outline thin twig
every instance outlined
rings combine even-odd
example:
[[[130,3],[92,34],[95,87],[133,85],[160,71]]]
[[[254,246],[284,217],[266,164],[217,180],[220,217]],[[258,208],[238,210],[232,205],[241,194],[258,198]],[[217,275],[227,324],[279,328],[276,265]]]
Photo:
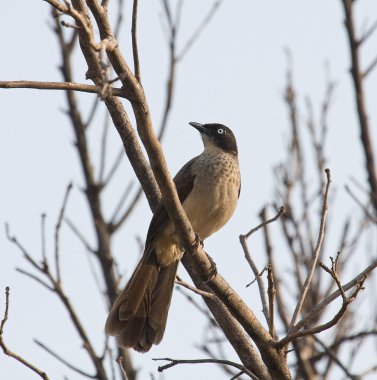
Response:
[[[175,283],[182,286],[203,297],[213,298],[214,296],[212,293],[206,292],[196,288],[184,281],[177,275],[176,278]]]
[[[256,227],[252,229],[247,233],[244,235],[240,235],[247,239],[254,233],[266,225],[278,220],[285,212],[286,211],[284,206],[282,206],[281,208],[280,206],[278,213],[272,218],[266,221],[264,221]]]
[[[257,281],[261,300],[263,313],[268,324],[269,321],[269,316],[266,296],[266,292],[263,280],[261,276],[262,273],[259,273],[258,269],[252,257],[249,249],[247,244],[247,240],[250,236],[252,234],[257,231],[261,228],[277,220],[284,214],[285,210],[284,206],[282,206],[274,217],[268,220],[264,221],[256,227],[250,230],[247,234],[238,236],[244,252],[245,257],[251,268],[255,276],[255,280]]]
[[[200,305],[191,295],[191,293],[189,294],[180,287],[176,287],[176,290],[184,296],[188,302],[192,304],[198,311],[204,315],[204,317],[208,319],[209,323],[213,326],[218,327],[217,321],[216,321],[212,315],[208,310],[208,309]]]
[[[279,315],[284,325],[286,330],[288,330],[289,323],[287,311],[285,305],[283,301],[280,284],[281,284],[281,281],[276,270],[275,262],[273,252],[269,230],[269,226],[268,228],[267,224],[263,230],[264,234],[264,238],[267,256],[271,267],[272,273],[275,283],[275,294]],[[260,214],[262,221],[267,221],[267,209],[268,208],[264,207]]]
[[[354,375],[350,373],[345,365],[338,359],[337,355],[332,352],[332,350],[327,347],[318,337],[314,335],[313,337],[316,342],[325,350],[327,355],[341,368],[347,377],[351,380],[356,380],[360,379],[359,376]]]
[[[83,235],[72,221],[66,217],[64,220],[67,224],[71,230],[77,237],[82,243],[88,251],[94,254],[96,253],[95,249],[93,249],[89,243]]]
[[[345,189],[346,191],[357,204],[362,210],[365,216],[372,222],[376,224],[377,224],[377,217],[376,217],[370,213],[367,207],[359,200],[357,196],[353,193],[348,185],[345,185]]]
[[[338,290],[343,300],[341,308],[331,320],[318,326],[301,331],[297,332],[291,332],[276,345],[280,348],[283,347],[288,343],[293,340],[304,336],[313,335],[319,333],[328,329],[336,325],[343,316],[346,311],[348,306],[351,302],[355,300],[360,290],[363,290],[363,284],[366,279],[366,275],[358,282],[356,284],[356,288],[349,298],[346,296],[344,287],[342,286],[336,271],[336,267],[339,254],[336,259],[331,258],[332,265],[330,269],[322,263],[319,264],[326,272],[330,274],[338,286]]]
[[[206,359],[186,360],[166,358],[154,358],[151,360],[158,361],[168,361],[171,363],[161,366],[158,367],[158,371],[161,372],[172,367],[176,365],[183,364],[204,364],[208,363],[223,364],[227,365],[232,366],[242,371],[253,379],[257,380],[258,378],[244,366],[234,362],[226,360],[214,359]]]
[[[102,89],[94,85],[90,85],[78,83],[68,82],[50,82],[42,81],[44,82],[36,81],[0,81],[0,88],[10,89],[23,88],[35,89],[48,90],[55,90],[76,91],[80,92],[93,93],[98,95],[101,94]],[[112,86],[109,90],[113,96],[121,97],[126,98],[121,88],[112,88]]]
[[[41,216],[41,244],[42,258],[44,262],[47,262],[46,249],[46,229],[45,227],[46,215],[44,212]]]
[[[4,328],[5,324],[8,319],[9,308],[10,292],[10,288],[6,286],[5,293],[6,296],[5,301],[5,309],[3,318],[0,324],[0,345],[5,355],[13,358],[17,361],[31,370],[41,377],[41,378],[45,380],[49,380],[48,375],[43,371],[36,367],[32,364],[19,355],[9,350],[3,339]]]
[[[273,275],[271,264],[270,263],[267,267],[268,288],[269,304],[269,318],[268,320],[269,330],[271,337],[275,339],[276,338],[275,334],[274,319],[274,302],[276,290],[275,289]]]
[[[267,302],[265,285],[261,276],[265,269],[265,268],[259,273],[258,269],[253,259],[249,249],[247,243],[245,235],[240,235],[239,239],[244,252],[245,258],[249,265],[252,270],[255,277],[253,281],[245,286],[247,287],[253,284],[257,280],[259,292],[262,305],[262,311],[267,323],[269,319]]]
[[[202,21],[192,35],[188,40],[184,46],[181,51],[177,56],[177,61],[178,61],[182,60],[198,39],[207,25],[208,25],[216,13],[216,12],[222,4],[223,0],[219,0],[215,1]]]
[[[105,119],[103,125],[103,129],[101,138],[100,159],[100,166],[99,170],[98,183],[105,187],[107,183],[105,185],[104,182],[104,176],[106,160],[107,146],[107,139],[109,128],[110,116],[108,112],[106,112],[105,115]],[[124,151],[122,148],[122,153],[124,153]]]
[[[132,38],[132,46],[133,52],[134,66],[134,70],[135,76],[138,82],[141,83],[140,65],[139,58],[137,40],[137,22],[138,4],[138,0],[134,0],[133,2],[132,19],[132,26],[131,30]]]
[[[61,225],[64,215],[68,200],[69,195],[71,190],[73,186],[72,183],[69,183],[66,189],[62,206],[61,207],[57,223],[56,222],[55,233],[55,263],[56,269],[57,283],[61,283],[60,259],[59,254],[59,240]]]
[[[34,338],[34,342],[40,347],[47,352],[56,359],[72,370],[85,377],[95,379],[97,375],[92,375],[87,373],[76,367],[67,361],[44,344],[38,340]]]
[[[326,222],[328,203],[328,197],[331,181],[330,169],[326,169],[327,183],[324,195],[321,218],[319,233],[318,239],[315,247],[309,269],[308,274],[301,292],[299,300],[297,304],[290,323],[290,330],[293,328],[299,315],[313,277],[314,271],[316,267],[322,244],[324,238],[324,234]]]
[[[127,219],[135,208],[143,193],[142,187],[140,186],[138,190],[130,204],[127,209],[119,219],[118,221],[113,224],[109,224],[109,229],[111,233],[116,231]]]
[[[329,296],[317,305],[309,312],[302,319],[302,320],[295,325],[292,331],[292,333],[299,331],[303,327],[309,324],[312,319],[319,313],[323,310],[332,302],[341,295],[340,290],[336,290]],[[371,264],[352,280],[346,284],[342,286],[343,290],[347,291],[355,286],[358,286],[359,283],[365,279],[366,276],[374,270],[377,266],[377,259],[371,263]]]
[[[123,363],[123,358],[124,357],[120,356],[116,360],[119,365],[120,370],[123,378],[123,380],[128,380],[127,374],[124,368]]]
[[[109,183],[110,181],[113,177],[116,171],[124,158],[124,149],[125,148],[121,147],[114,161],[114,162],[105,178],[102,183],[105,188]]]
[[[126,187],[118,203],[115,208],[113,213],[110,219],[110,224],[112,225],[114,224],[116,219],[129,195],[133,187],[134,183],[132,182],[130,182]]]
[[[15,270],[20,273],[34,280],[41,285],[47,289],[53,292],[54,290],[54,288],[50,285],[42,280],[37,276],[32,273],[29,272],[20,268],[16,268]]]

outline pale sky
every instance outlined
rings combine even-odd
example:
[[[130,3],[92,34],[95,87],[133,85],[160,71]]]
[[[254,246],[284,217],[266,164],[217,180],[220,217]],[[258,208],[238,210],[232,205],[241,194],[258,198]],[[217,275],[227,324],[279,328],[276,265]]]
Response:
[[[261,308],[256,288],[244,288],[253,277],[244,259],[238,236],[259,223],[258,213],[265,204],[273,200],[273,166],[283,159],[288,132],[287,112],[283,100],[286,65],[284,47],[290,47],[293,57],[294,80],[301,109],[300,122],[305,122],[304,96],[311,95],[317,117],[325,89],[325,62],[330,65],[332,78],[338,83],[329,118],[328,161],[337,195],[331,210],[331,220],[342,221],[345,215],[360,211],[343,189],[352,176],[364,183],[365,175],[349,69],[349,55],[340,0],[228,1],[224,2],[200,38],[178,66],[176,81],[176,94],[163,147],[172,174],[203,148],[197,132],[187,124],[191,121],[224,123],[233,130],[238,140],[242,175],[242,192],[237,211],[228,225],[205,243],[206,250],[215,258],[219,271],[241,295],[260,318]],[[0,171],[2,178],[0,205],[0,223],[9,222],[11,230],[35,258],[40,256],[40,214],[47,212],[47,247],[52,254],[54,228],[66,185],[73,180],[74,187],[66,214],[79,226],[89,239],[93,238],[85,201],[81,193],[83,181],[73,145],[73,135],[67,117],[60,111],[66,107],[64,93],[32,90],[0,90]],[[11,287],[11,309],[4,336],[9,347],[45,371],[53,379],[78,379],[78,375],[56,361],[32,342],[35,337],[91,373],[91,366],[65,311],[55,297],[33,281],[16,272],[15,267],[30,269],[17,250],[6,239],[3,231],[0,235],[0,313],[2,317],[5,285]],[[54,34],[50,30],[49,4],[39,0],[1,0],[0,5],[0,21],[2,36],[1,80],[32,80],[57,81],[61,79],[58,69],[60,58]],[[64,225],[61,236],[62,269],[65,288],[100,352],[106,311],[91,275],[87,271],[87,257],[84,247]],[[149,102],[155,127],[159,126],[165,93],[168,52],[161,24],[161,3],[141,1],[139,12],[139,40],[142,80]],[[194,346],[200,342],[205,324],[202,317],[175,291],[164,341],[145,355],[133,354],[136,367],[143,367],[140,379],[149,379],[151,371],[157,376],[157,365],[150,358],[167,357],[192,359],[205,357]],[[129,260],[135,266],[138,253],[137,236],[144,238],[148,227],[150,212],[144,199],[114,240],[113,249],[124,271]],[[212,5],[212,1],[185,1],[177,45],[182,47]],[[200,366],[179,366],[164,372],[164,379],[225,379],[230,378],[214,366],[208,364]],[[125,187],[134,177],[129,165],[123,163],[117,177],[105,195],[105,214],[110,215]],[[0,378],[31,380],[37,376],[13,360],[0,354]],[[377,8],[374,0],[358,0],[357,5],[357,27],[359,31],[377,19]],[[377,125],[377,69],[365,83],[369,119],[372,126]],[[100,135],[104,116],[102,109],[90,133],[91,149],[98,164]],[[363,47],[361,59],[365,68],[377,53],[377,35]],[[265,265],[261,235],[250,244],[260,269]],[[127,60],[130,55],[130,25],[125,24],[119,41]],[[86,68],[80,56],[75,59],[75,81],[84,83]],[[116,155],[122,143],[112,128],[110,136],[111,157]],[[93,95],[83,94],[79,102],[85,110],[94,99]],[[339,231],[334,227],[334,240],[333,250],[339,240]],[[363,268],[364,258],[355,264],[355,273]],[[371,297],[372,286],[372,285],[361,296]],[[377,142],[377,128],[373,128],[373,141]],[[372,245],[371,256],[376,256],[376,244]],[[180,268],[180,274],[187,279],[184,269]],[[125,12],[130,15],[130,1]],[[307,148],[308,161],[313,157]],[[228,358],[237,360],[231,352]],[[318,180],[314,173],[311,181]]]

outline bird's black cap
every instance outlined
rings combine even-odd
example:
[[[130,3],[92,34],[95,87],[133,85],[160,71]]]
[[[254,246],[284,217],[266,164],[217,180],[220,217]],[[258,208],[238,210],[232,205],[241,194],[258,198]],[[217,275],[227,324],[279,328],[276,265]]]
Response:
[[[235,137],[233,133],[229,128],[222,124],[216,123],[211,123],[203,124],[195,122],[190,122],[189,124],[198,130],[202,134],[209,136],[212,142],[217,146],[227,152],[237,155],[238,151],[237,145]]]

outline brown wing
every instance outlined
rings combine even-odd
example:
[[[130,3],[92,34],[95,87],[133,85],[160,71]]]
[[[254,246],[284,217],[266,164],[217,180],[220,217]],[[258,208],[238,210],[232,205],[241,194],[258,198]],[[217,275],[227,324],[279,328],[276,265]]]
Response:
[[[183,166],[173,179],[175,184],[178,195],[181,203],[183,203],[191,191],[194,185],[195,176],[192,172],[192,165],[194,161],[197,157],[195,157],[192,159]],[[155,211],[150,224],[147,235],[146,244],[146,248],[147,248],[155,236],[158,231],[162,229],[169,219],[168,218],[168,214],[162,202],[160,202]]]

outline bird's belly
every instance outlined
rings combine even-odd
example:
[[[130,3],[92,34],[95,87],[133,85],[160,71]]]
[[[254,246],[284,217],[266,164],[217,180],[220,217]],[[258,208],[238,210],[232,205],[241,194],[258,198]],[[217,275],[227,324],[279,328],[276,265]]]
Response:
[[[231,217],[235,210],[238,198],[238,186],[232,182],[219,179],[217,183],[210,185],[203,181],[203,183],[196,183],[193,190],[184,202],[183,207],[190,221],[194,231],[198,233],[202,240],[208,237],[223,227]]]

